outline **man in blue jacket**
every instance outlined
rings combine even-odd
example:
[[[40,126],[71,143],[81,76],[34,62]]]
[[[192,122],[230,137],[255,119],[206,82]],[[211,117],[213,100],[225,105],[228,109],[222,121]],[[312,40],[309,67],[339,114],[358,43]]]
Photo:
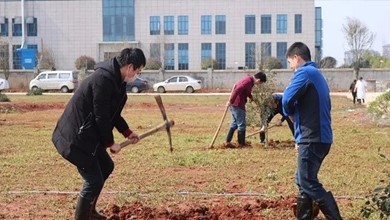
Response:
[[[95,72],[83,80],[68,103],[53,132],[52,140],[57,150],[62,156],[76,167],[80,175],[84,181],[78,200],[75,213],[75,220],[98,219],[106,219],[106,217],[98,213],[95,208],[97,200],[103,187],[105,182],[114,169],[114,163],[108,153],[106,148],[110,148],[111,151],[117,153],[120,149],[120,145],[114,141],[113,129],[114,127],[125,137],[131,140],[131,143],[136,144],[139,140],[139,136],[129,128],[127,123],[121,114],[127,100],[126,87],[126,83],[134,80],[145,65],[146,59],[142,50],[137,48],[127,48],[122,50],[119,56],[103,62],[99,63],[95,66]]]
[[[331,102],[328,85],[325,79],[321,73],[317,68],[315,63],[311,61],[311,56],[309,48],[304,44],[300,42],[295,42],[287,51],[286,56],[290,66],[295,72],[293,77],[290,83],[284,92],[282,103],[284,114],[289,116],[294,123],[295,129],[295,134],[296,148],[298,152],[298,164],[295,177],[295,181],[299,189],[299,193],[297,197],[297,219],[312,219],[312,206],[313,200],[317,203],[320,209],[327,219],[337,220],[342,219],[336,202],[331,192],[327,192],[319,181],[317,175],[324,159],[328,154],[333,141],[331,123]]]

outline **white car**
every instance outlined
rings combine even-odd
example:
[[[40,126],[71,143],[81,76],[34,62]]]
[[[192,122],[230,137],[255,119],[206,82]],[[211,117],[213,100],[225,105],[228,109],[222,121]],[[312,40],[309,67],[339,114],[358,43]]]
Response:
[[[9,89],[9,84],[7,80],[5,79],[0,78],[0,92],[1,90],[5,90]]]
[[[46,71],[41,73],[29,82],[29,90],[34,91],[40,88],[40,89],[45,90],[59,90],[64,93],[70,92],[76,89],[78,85],[78,73],[74,71]]]
[[[184,91],[188,93],[192,93],[197,90],[201,89],[201,81],[188,76],[174,76],[162,82],[155,83],[153,86],[153,89],[155,92],[164,93],[167,91]]]

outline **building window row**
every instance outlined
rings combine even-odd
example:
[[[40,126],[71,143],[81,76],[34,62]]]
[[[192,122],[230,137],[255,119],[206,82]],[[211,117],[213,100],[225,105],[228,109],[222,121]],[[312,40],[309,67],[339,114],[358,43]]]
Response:
[[[287,14],[278,14],[276,17],[276,34],[287,34],[288,27],[287,29],[288,18]],[[261,15],[260,20],[260,34],[272,34],[272,15]],[[226,34],[226,15],[215,15],[215,35],[222,35]],[[202,15],[201,18],[201,31],[200,29],[202,35],[212,35],[212,15]],[[256,34],[256,15],[245,15],[245,34]],[[175,16],[164,16],[164,35],[175,35]],[[188,16],[178,16],[178,35],[188,35],[189,23]],[[160,16],[150,16],[150,35],[160,35]],[[294,14],[294,33],[302,33],[302,14]]]
[[[26,17],[24,22],[27,36],[38,36],[38,31],[37,18],[33,17]],[[12,36],[22,36],[22,28],[23,23],[22,21],[22,17],[15,17],[11,19],[11,24]],[[9,29],[10,22],[9,24],[9,19],[5,17],[0,17],[0,36],[9,36],[10,32],[9,33],[10,27]]]
[[[272,43],[270,42],[261,42],[260,44],[260,48],[257,48],[256,43],[254,42],[248,42],[246,43],[245,44],[245,64],[246,68],[252,69],[256,69],[258,64],[261,60],[265,60],[271,57],[273,55],[271,54],[272,48]],[[287,66],[287,61],[285,55],[287,51],[287,42],[276,42],[276,57],[280,62],[282,66],[282,68],[286,68]]]

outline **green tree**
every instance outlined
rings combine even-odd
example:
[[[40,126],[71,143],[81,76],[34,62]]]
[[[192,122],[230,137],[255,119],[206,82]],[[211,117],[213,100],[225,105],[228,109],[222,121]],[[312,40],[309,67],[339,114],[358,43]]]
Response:
[[[10,72],[9,71],[9,53],[8,49],[9,45],[8,41],[0,39],[0,68],[2,71],[6,79],[7,80],[8,80]]]
[[[375,34],[370,31],[365,24],[363,24],[360,20],[353,18],[347,18],[347,23],[343,25],[343,30],[348,47],[352,54],[352,59],[353,67],[356,79],[358,79],[359,75],[359,71],[361,67],[360,62],[362,62],[362,56],[364,52],[370,49],[375,38]]]
[[[204,70],[208,69],[209,68],[216,69],[214,68],[218,67],[218,63],[216,59],[208,58],[210,59],[206,59],[202,61],[201,65],[201,69]]]
[[[280,69],[282,68],[282,65],[280,61],[275,57],[267,57],[269,58],[261,59],[261,61],[259,67],[259,69],[265,70]]]
[[[320,60],[319,64],[319,68],[335,68],[337,64],[337,60],[334,57],[328,56]]]

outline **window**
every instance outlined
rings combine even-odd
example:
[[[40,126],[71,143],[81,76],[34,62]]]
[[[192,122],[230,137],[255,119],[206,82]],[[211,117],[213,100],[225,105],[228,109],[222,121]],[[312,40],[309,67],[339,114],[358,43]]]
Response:
[[[150,16],[150,35],[160,35],[160,17],[158,16]]]
[[[131,41],[135,39],[134,5],[134,0],[115,0],[117,1],[109,0],[103,0],[103,41],[124,41],[129,40]]]
[[[218,63],[218,67],[215,69],[226,69],[226,44],[224,43],[216,43],[216,59]]]
[[[178,69],[181,70],[188,70],[189,66],[189,58],[188,47],[188,43],[179,43],[178,46]]]
[[[167,81],[170,83],[176,83],[177,81],[177,77],[173,77]]]
[[[181,35],[188,35],[188,16],[179,16],[178,19],[178,34]]]
[[[217,14],[215,24],[216,27],[215,32],[217,34],[226,34],[226,19],[225,15],[218,15]]]
[[[70,73],[59,73],[59,79],[69,79],[70,75]]]
[[[174,16],[164,16],[164,34],[167,35],[173,35],[174,33]]]
[[[160,60],[161,55],[160,50],[160,44],[158,43],[151,43],[150,46],[150,58],[157,59],[155,60]]]
[[[179,82],[188,82],[188,79],[185,77],[179,77]]]
[[[256,47],[255,43],[251,42],[252,43],[245,43],[245,66],[250,69],[255,69],[256,67]]]
[[[13,69],[22,69],[21,63],[21,59],[19,55],[19,52],[16,50],[18,49],[22,46],[20,45],[13,45],[12,47],[12,51]]]
[[[16,18],[12,18],[12,36],[22,36],[22,21],[21,17],[14,17]]]
[[[210,43],[201,43],[201,67],[203,67],[203,65],[206,65],[206,61],[210,60],[210,64],[212,65],[212,44]],[[205,66],[204,68],[206,68]]]
[[[38,78],[39,80],[44,79],[46,79],[47,75],[48,74],[40,74]]]
[[[270,34],[271,32],[271,15],[262,15],[261,18],[261,33],[264,34]]]
[[[277,32],[278,34],[282,34],[287,33],[287,15],[283,14],[279,14],[278,16],[277,14]]]
[[[212,16],[210,15],[203,15],[205,16],[201,16],[201,34],[204,35],[211,35],[211,31],[212,27],[211,28],[212,23],[211,18],[212,20]]]
[[[277,57],[278,59],[281,63],[283,68],[287,68],[287,60],[285,54],[286,56],[287,48],[287,42],[277,42]]]
[[[0,17],[0,36],[8,36],[9,32],[8,27],[8,18],[2,17]]]
[[[27,36],[37,36],[37,18],[33,17],[27,17],[26,21],[27,27]]]
[[[271,57],[271,42],[265,42],[261,43],[261,59],[264,60]]]
[[[302,15],[300,14],[295,14],[295,33],[302,33]]]
[[[174,44],[172,43],[168,43],[170,44],[164,44],[164,50],[165,54],[164,55],[164,69],[167,70],[174,70],[174,66],[175,62],[174,57]]]
[[[50,79],[56,79],[57,77],[57,73],[49,73],[47,78]]]
[[[245,34],[255,34],[256,31],[255,30],[256,25],[255,18],[256,20],[255,15],[246,15],[245,18]]]

